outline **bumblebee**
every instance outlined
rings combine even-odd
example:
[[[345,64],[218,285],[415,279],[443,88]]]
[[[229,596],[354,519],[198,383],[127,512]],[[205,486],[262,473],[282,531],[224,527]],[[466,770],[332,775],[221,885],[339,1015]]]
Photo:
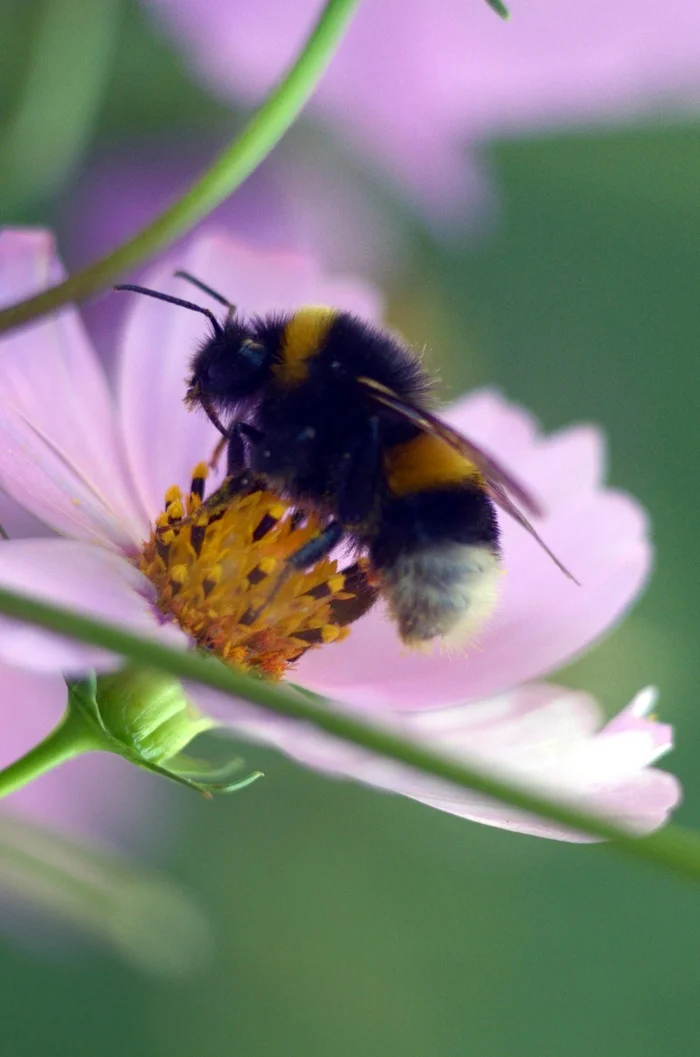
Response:
[[[466,640],[488,615],[496,602],[502,567],[497,506],[513,517],[533,536],[566,575],[574,579],[543,542],[526,516],[542,513],[531,496],[493,458],[434,414],[431,379],[417,354],[388,331],[373,326],[346,312],[323,306],[307,306],[290,313],[244,319],[225,297],[184,271],[174,273],[226,307],[223,321],[203,306],[139,286],[118,286],[204,314],[212,329],[192,359],[185,400],[191,408],[201,407],[222,434],[232,479],[245,468],[299,508],[322,516],[323,529],[288,559],[291,568],[305,568],[342,543],[369,557],[373,574],[404,643],[419,647],[438,639],[454,645]]]

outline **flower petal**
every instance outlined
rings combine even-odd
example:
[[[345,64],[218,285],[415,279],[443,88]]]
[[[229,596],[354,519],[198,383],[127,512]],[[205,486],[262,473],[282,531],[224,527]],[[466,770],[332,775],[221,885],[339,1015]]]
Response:
[[[596,733],[601,711],[590,696],[547,684],[530,684],[491,700],[424,713],[373,713],[368,721],[410,739],[435,752],[586,811],[603,816],[638,834],[661,826],[680,799],[680,785],[673,776],[648,766],[672,745],[670,728],[639,718],[633,729],[616,721]],[[350,778],[384,790],[404,795],[452,814],[489,825],[562,840],[585,841],[589,838],[415,771],[326,734],[311,725],[268,714],[244,702],[232,701],[194,687],[192,692],[204,709],[218,716],[235,735],[271,745],[308,767],[332,776]]]
[[[52,536],[54,531],[27,511],[8,495],[0,492],[0,525],[4,533],[12,539],[18,538]]]
[[[186,487],[195,463],[210,456],[220,436],[203,413],[191,413],[184,408],[185,381],[191,358],[211,329],[201,315],[146,297],[138,297],[128,318],[121,350],[118,381],[119,401],[130,466],[144,504],[151,518],[162,508],[163,494],[173,483]],[[371,319],[379,314],[378,298],[368,286],[349,278],[326,279],[310,258],[287,253],[250,250],[222,235],[198,238],[189,251],[174,264],[163,265],[146,276],[143,285],[195,301],[220,312],[221,308],[180,279],[172,279],[173,267],[184,269],[233,299],[244,315],[290,310],[307,302],[328,303],[353,310]]]
[[[188,643],[186,635],[173,625],[160,623],[153,601],[153,588],[149,581],[123,557],[94,545],[59,539],[13,540],[0,543],[0,588],[23,593],[32,598],[67,607],[81,613],[126,627],[129,631],[176,646]],[[0,617],[0,661],[44,672],[59,672],[75,675],[90,669],[107,670],[120,666],[124,661],[106,651],[68,639],[34,626]]]
[[[133,549],[145,532],[144,517],[132,501],[112,405],[105,380],[75,309],[68,307],[46,319],[20,327],[0,337],[0,400],[3,410],[0,428],[0,485],[9,495],[46,524],[65,534],[117,547]],[[7,229],[0,233],[0,304],[7,304],[32,294],[64,277],[51,236],[44,231]]]
[[[567,579],[522,527],[504,514],[500,514],[505,568],[502,596],[493,618],[470,647],[453,654],[408,652],[402,645],[381,607],[355,625],[345,642],[308,653],[300,663],[294,680],[321,694],[366,708],[421,709],[486,698],[552,671],[588,647],[620,618],[642,588],[652,562],[644,512],[631,497],[602,486],[603,457],[601,436],[592,426],[578,427],[545,437],[539,435],[532,417],[492,393],[480,393],[459,402],[446,417],[497,458],[534,493],[546,508],[546,515],[535,524],[542,537],[581,582],[580,587]]]

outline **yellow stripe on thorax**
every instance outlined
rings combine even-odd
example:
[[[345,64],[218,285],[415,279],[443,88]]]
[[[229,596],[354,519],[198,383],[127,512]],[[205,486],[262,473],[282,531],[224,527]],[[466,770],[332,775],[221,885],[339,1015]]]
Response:
[[[402,496],[452,485],[471,482],[478,487],[484,487],[484,478],[477,466],[440,439],[422,432],[416,437],[402,444],[387,449],[384,455],[384,468],[389,489],[395,496]]]
[[[296,311],[283,331],[281,345],[282,360],[273,368],[277,378],[285,384],[294,385],[304,380],[308,372],[308,362],[319,350],[337,314],[337,310],[324,306],[306,306]]]

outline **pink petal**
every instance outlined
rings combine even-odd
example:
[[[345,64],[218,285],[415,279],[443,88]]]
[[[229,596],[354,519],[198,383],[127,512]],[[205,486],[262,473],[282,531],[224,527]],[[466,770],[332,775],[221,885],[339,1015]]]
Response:
[[[161,624],[153,602],[154,592],[151,583],[122,556],[93,545],[59,539],[13,540],[0,543],[0,587],[25,594],[29,597],[67,607],[87,615],[123,626],[131,632],[175,646],[187,644],[187,636],[172,624]],[[44,672],[56,672],[76,675],[89,669],[107,670],[122,666],[122,660],[110,653],[0,616],[0,661]]]
[[[431,750],[508,781],[614,821],[633,832],[644,833],[661,826],[680,799],[680,786],[673,776],[648,766],[672,745],[670,730],[647,720],[633,730],[608,727],[596,734],[601,714],[595,701],[586,694],[571,692],[553,685],[528,685],[491,700],[425,713],[374,712],[368,721],[414,741]],[[350,778],[384,790],[404,795],[452,814],[489,825],[562,840],[579,841],[588,838],[425,775],[320,732],[310,725],[267,714],[246,703],[228,700],[194,687],[192,693],[207,711],[214,713],[239,737],[271,745],[310,768],[335,777]]]
[[[603,457],[601,436],[592,426],[576,427],[548,437],[539,436],[531,417],[493,393],[480,393],[459,402],[447,417],[504,463],[545,504],[546,516],[535,524],[542,537],[580,580],[580,587],[566,578],[529,535],[506,515],[501,514],[505,573],[500,602],[492,618],[473,643],[460,652],[422,654],[404,649],[381,608],[357,623],[346,641],[305,655],[293,679],[320,693],[364,708],[421,709],[489,697],[554,670],[591,645],[617,622],[643,587],[652,559],[644,512],[632,498],[602,486]]]
[[[35,821],[70,834],[110,842],[134,844],[139,830],[149,818],[155,783],[116,757],[101,753],[78,758],[39,778],[3,801],[3,810],[31,818]],[[25,671],[0,665],[0,768],[5,767],[32,748],[51,731],[60,719],[66,706],[67,694],[65,682],[60,675]]]
[[[195,463],[210,456],[220,436],[203,413],[191,413],[184,408],[185,380],[192,355],[211,330],[205,318],[196,313],[142,296],[122,294],[136,298],[125,329],[119,368],[119,401],[130,466],[143,503],[152,518],[162,507],[164,492],[174,483],[187,486]],[[197,302],[220,314],[222,308],[182,280],[171,277],[175,267],[187,270],[235,301],[244,315],[291,309],[307,302],[327,303],[354,310],[369,318],[377,317],[379,308],[376,296],[365,284],[347,278],[326,278],[310,258],[290,254],[250,250],[226,237],[209,236],[198,239],[184,256],[147,274],[143,285]]]
[[[658,696],[657,688],[647,687],[639,693],[627,707],[605,726],[603,734],[621,734],[625,732],[652,732],[655,736],[656,751],[658,756],[664,755],[673,739],[673,730],[669,725],[656,721],[651,725],[648,717],[652,715]]]
[[[14,500],[0,492],[0,525],[6,534],[13,539],[20,538],[49,536],[54,535],[53,531],[31,514],[26,511]]]
[[[130,550],[146,531],[143,516],[132,500],[112,406],[106,383],[76,311],[69,307],[47,319],[15,329],[0,338],[0,400],[3,410],[0,428],[0,486],[37,518],[64,534]],[[0,302],[4,305],[28,296],[64,277],[51,236],[43,231],[5,229],[0,235]]]

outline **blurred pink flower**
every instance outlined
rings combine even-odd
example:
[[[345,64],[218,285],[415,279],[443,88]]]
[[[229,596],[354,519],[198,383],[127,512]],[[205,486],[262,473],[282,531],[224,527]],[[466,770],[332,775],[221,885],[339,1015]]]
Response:
[[[504,518],[502,528],[506,575],[502,603],[473,650],[448,657],[404,652],[381,607],[357,623],[348,641],[306,654],[294,672],[294,681],[367,714],[369,720],[393,726],[494,767],[548,783],[645,830],[661,824],[680,794],[674,779],[647,766],[671,746],[670,729],[626,712],[600,736],[591,736],[598,718],[589,699],[545,686],[513,687],[553,670],[591,644],[619,618],[640,590],[651,564],[646,519],[634,499],[605,487],[601,434],[591,426],[578,426],[546,438],[529,415],[488,391],[462,399],[447,416],[516,473],[546,507],[542,535],[585,585],[581,589],[565,579],[527,534]],[[116,406],[74,309],[11,333],[0,341],[0,395],[5,413],[0,428],[0,487],[65,538],[13,540],[0,544],[0,584],[185,643],[185,635],[155,611],[151,584],[132,564],[171,484],[187,485],[193,464],[210,453],[218,436],[205,416],[190,415],[181,403],[187,363],[203,332],[200,317],[148,298],[134,298],[119,351]],[[307,258],[248,250],[221,238],[204,238],[177,264],[234,297],[246,313],[289,308],[309,301],[335,304],[377,319],[380,307],[373,292],[353,279],[329,279]],[[249,705],[214,702],[233,728],[268,740],[315,767],[344,773],[490,823],[562,836],[541,823],[514,822],[511,812],[452,795],[401,770],[291,724],[261,718]],[[51,672],[110,666],[114,659],[79,644],[4,621],[0,643],[0,659]],[[0,290],[5,301],[28,294],[57,276],[59,267],[48,235],[8,231],[0,240]],[[175,289],[169,268],[161,266],[146,278],[153,289]]]
[[[321,258],[332,273],[337,270],[376,275],[390,267],[395,274],[397,257],[401,257],[401,233],[386,211],[380,210],[346,166],[312,146],[298,153],[283,144],[240,188],[170,252],[180,258],[203,231],[217,229],[249,246],[267,250],[290,249]],[[134,234],[187,189],[220,146],[191,140],[179,144],[139,142],[102,154],[95,160],[70,198],[62,219],[64,249],[73,271],[112,250],[129,235]],[[129,299],[105,296],[87,303],[83,314],[101,356],[110,360],[130,304]],[[133,274],[132,281],[142,281],[142,270]]]
[[[347,167],[314,144],[306,144],[302,153],[284,144],[199,226],[209,230],[226,228],[244,244],[270,250],[292,247],[301,252],[317,252],[328,266],[329,254],[333,270],[350,267],[364,272],[390,251],[382,244],[391,228],[386,214],[374,205]],[[140,229],[188,188],[221,145],[200,140],[135,143],[97,155],[69,202],[64,221],[70,254],[82,264],[103,254]],[[365,236],[368,232],[377,232],[369,247]]]
[[[359,11],[310,106],[341,138],[375,158],[382,168],[437,213],[457,214],[469,199],[482,200],[489,192],[475,145],[496,136],[603,121],[615,121],[697,102],[700,85],[700,10],[686,0],[625,0],[562,4],[552,0],[524,0],[512,3],[512,20],[505,24],[480,0],[372,0],[359,5]],[[188,55],[195,70],[216,93],[251,103],[259,99],[291,61],[322,7],[322,0],[200,0],[147,0]]]

